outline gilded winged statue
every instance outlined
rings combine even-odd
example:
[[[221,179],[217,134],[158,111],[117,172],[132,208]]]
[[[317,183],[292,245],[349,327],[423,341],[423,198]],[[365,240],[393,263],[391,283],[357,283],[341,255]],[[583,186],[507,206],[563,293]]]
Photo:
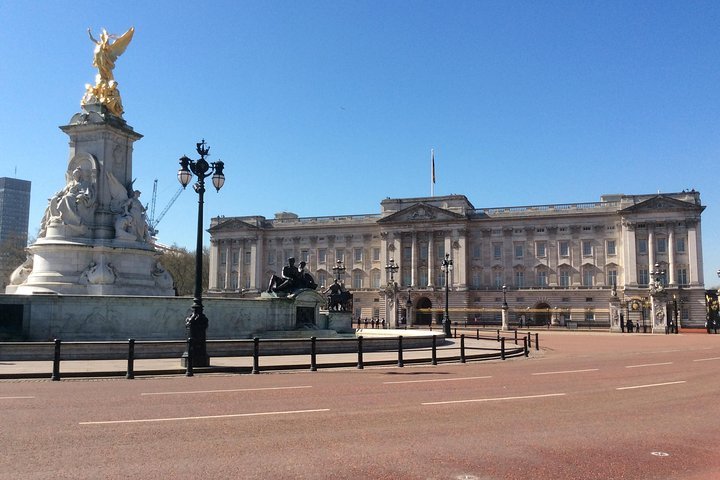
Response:
[[[110,34],[103,28],[98,41],[94,38],[90,28],[88,34],[91,40],[95,45],[93,61],[93,66],[98,69],[95,85],[86,85],[86,92],[81,102],[82,106],[93,104],[102,104],[115,116],[122,117],[123,111],[122,103],[116,81],[114,80],[113,71],[117,58],[124,53],[134,34],[134,26],[120,36]]]
[[[88,33],[90,38],[96,45],[94,52],[93,65],[98,69],[99,77],[97,83],[104,82],[108,83],[114,79],[113,72],[116,59],[125,51],[133,36],[134,32],[134,27],[132,27],[120,37],[108,33],[104,28],[102,30],[99,41],[94,38],[89,28]],[[112,38],[114,43],[109,43]]]

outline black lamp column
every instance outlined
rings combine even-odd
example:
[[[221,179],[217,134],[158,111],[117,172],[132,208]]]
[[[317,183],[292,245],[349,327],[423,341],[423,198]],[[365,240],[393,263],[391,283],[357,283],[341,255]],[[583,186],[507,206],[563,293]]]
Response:
[[[399,267],[395,262],[393,258],[391,258],[385,268],[387,273],[390,277],[390,281],[388,283],[388,293],[392,294],[393,310],[392,328],[397,328],[397,313],[399,309],[397,305],[397,286],[394,280],[394,274],[398,271]]]
[[[453,268],[453,261],[450,257],[450,253],[447,253],[444,258],[441,265],[442,270],[445,274],[445,306],[443,322],[443,330],[446,337],[451,337],[451,323],[449,317],[449,275]]]
[[[197,178],[194,188],[199,195],[198,204],[197,238],[195,256],[195,276],[194,295],[191,314],[185,320],[188,339],[187,348],[182,357],[184,366],[188,368],[188,374],[192,373],[192,368],[209,366],[209,358],[206,347],[206,332],[208,325],[208,320],[203,311],[202,298],[202,254],[203,232],[203,212],[205,185],[205,179],[212,174],[212,183],[218,192],[224,184],[225,178],[223,173],[224,165],[223,161],[208,163],[205,157],[209,156],[209,146],[203,141],[197,144],[196,149],[201,158],[193,161],[184,155],[180,160],[181,167],[177,175],[179,181],[184,188],[189,184],[194,174]]]

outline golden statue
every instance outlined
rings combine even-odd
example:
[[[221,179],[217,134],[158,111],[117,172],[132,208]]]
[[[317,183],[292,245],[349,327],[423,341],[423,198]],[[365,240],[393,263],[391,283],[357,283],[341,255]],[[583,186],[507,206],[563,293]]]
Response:
[[[91,40],[95,45],[93,61],[93,66],[97,68],[96,82],[94,86],[86,84],[86,92],[81,102],[82,106],[95,103],[103,104],[112,114],[121,117],[123,112],[122,104],[119,91],[113,73],[116,59],[125,51],[134,34],[134,26],[120,36],[113,35],[102,29],[99,41],[94,38],[89,28],[88,33]]]

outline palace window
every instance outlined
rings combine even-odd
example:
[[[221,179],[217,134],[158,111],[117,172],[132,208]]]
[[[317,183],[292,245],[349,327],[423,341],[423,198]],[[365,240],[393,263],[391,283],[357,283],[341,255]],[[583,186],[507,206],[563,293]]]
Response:
[[[274,265],[275,263],[275,251],[273,250],[269,250],[268,253],[267,259],[268,265]]]
[[[608,269],[607,272],[607,285],[617,285],[617,270],[615,269]]]
[[[524,286],[524,272],[522,271],[516,271],[515,274],[515,286],[518,288],[523,288]]]
[[[593,286],[594,282],[594,274],[592,269],[590,268],[585,268],[583,271],[583,286]]]
[[[648,252],[648,248],[647,239],[637,239],[637,250],[638,254],[647,254]]]
[[[606,247],[607,255],[612,255],[610,256],[616,255],[616,241],[614,240],[608,240],[606,244]]]
[[[592,242],[589,240],[583,240],[582,243],[582,252],[583,256],[592,256],[593,252],[592,247]]]
[[[357,263],[361,263],[363,259],[363,249],[361,248],[354,248],[353,253],[354,251],[354,261]]]
[[[375,246],[372,250],[372,257],[373,261],[379,261],[380,259],[380,248],[376,247]]]
[[[494,285],[497,289],[498,288],[502,287],[503,283],[503,275],[501,271],[496,271],[494,275]]]
[[[325,248],[321,248],[317,250],[317,259],[319,264],[324,264],[326,263],[326,259],[327,251]]]
[[[537,242],[536,245],[536,256],[540,258],[546,257],[546,242]]]
[[[301,249],[300,260],[301,261],[303,261],[307,263],[309,262],[309,250],[305,249],[303,249],[302,251]]]
[[[381,276],[381,275],[380,271],[376,270],[374,270],[371,274],[371,287],[374,288],[380,288]]]
[[[343,262],[344,262],[344,250],[340,249],[336,249],[335,252],[335,257],[336,261],[339,260]]]
[[[472,251],[473,259],[477,259],[476,260],[481,258],[481,246],[478,244],[474,244],[473,247]]]
[[[250,251],[245,251],[244,254],[244,264],[246,265],[250,265],[252,258],[252,252]]]
[[[500,243],[494,243],[493,246],[493,259],[498,260],[502,258],[502,244]]]
[[[640,268],[642,269],[638,269],[638,284],[641,285],[648,285],[649,283],[649,274],[648,269],[644,268]]]
[[[680,237],[676,239],[676,252],[679,253],[685,253],[686,251],[686,242],[684,237]]]
[[[559,253],[560,257],[568,257],[569,255],[569,242],[567,241],[559,241],[558,244]]]
[[[566,269],[562,269],[560,272],[559,278],[559,282],[561,287],[569,287],[570,285],[571,277],[570,272]]]
[[[363,288],[363,272],[361,271],[356,271],[354,272],[353,273],[352,282],[354,290],[355,289],[359,289]]]
[[[523,258],[524,252],[524,248],[523,244],[515,244],[514,247],[514,255],[516,259],[520,259]]]
[[[688,285],[688,278],[687,269],[685,268],[679,268],[676,273],[677,277],[677,283],[680,285]]]
[[[665,238],[658,238],[657,237],[656,242],[657,253],[662,254],[666,253],[667,251],[667,239]]]
[[[547,271],[545,270],[539,270],[537,273],[537,285],[540,287],[546,287],[548,284]]]

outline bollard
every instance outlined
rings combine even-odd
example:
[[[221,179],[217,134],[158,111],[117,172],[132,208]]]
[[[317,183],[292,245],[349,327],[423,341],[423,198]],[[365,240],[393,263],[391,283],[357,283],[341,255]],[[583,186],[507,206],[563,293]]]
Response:
[[[457,338],[457,327],[454,328],[453,338]]]
[[[398,336],[398,362],[397,366],[400,367],[404,367],[403,356],[403,336]]]
[[[538,350],[539,350],[539,333],[536,333],[535,336],[535,349]]]
[[[364,369],[363,356],[363,336],[358,336],[357,340],[358,342],[358,358],[357,369]]]
[[[506,359],[505,350],[505,339],[503,336],[500,341],[501,345],[501,359],[504,360]]]
[[[315,336],[310,337],[311,345],[311,355],[310,370],[313,371],[317,371],[316,354],[316,340],[317,340]]]
[[[514,331],[514,342],[516,346],[518,343],[518,333],[516,328]]]
[[[260,339],[257,337],[253,337],[253,361],[252,374],[259,374],[260,371],[259,366],[259,347]]]
[[[431,360],[431,364],[433,365],[437,365],[437,338],[434,334],[432,338]]]
[[[54,341],[54,350],[53,365],[53,369],[51,379],[53,381],[58,381],[61,379],[60,374],[60,362],[61,340],[56,338]]]
[[[479,330],[480,329],[476,329],[476,340],[479,340],[480,339]]]
[[[194,375],[192,361],[193,355],[192,346],[193,348],[192,342],[192,338],[188,336],[187,343],[187,349],[188,355],[186,361],[186,376],[191,377]]]
[[[127,368],[126,379],[134,379],[134,348],[135,340],[131,338],[128,341],[128,351]]]
[[[527,335],[528,348],[530,348],[532,345],[531,336],[531,332],[528,332]]]
[[[466,363],[465,350],[465,335],[461,333],[460,340],[460,362],[462,363]]]
[[[500,336],[500,329],[498,329],[497,332],[497,341],[499,342],[501,337]]]
[[[525,337],[523,337],[523,344],[525,358],[529,356],[528,342],[528,339]]]

